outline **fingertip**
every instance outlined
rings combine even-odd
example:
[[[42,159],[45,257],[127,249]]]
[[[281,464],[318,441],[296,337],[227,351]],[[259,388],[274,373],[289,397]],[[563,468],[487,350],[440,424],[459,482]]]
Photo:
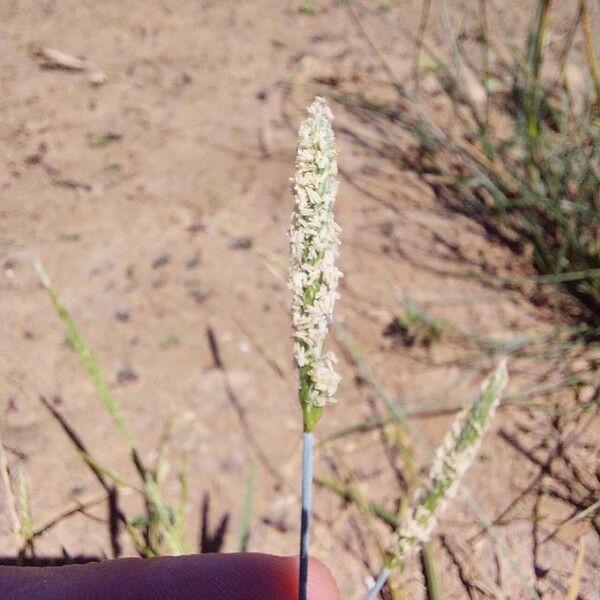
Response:
[[[330,570],[319,560],[311,558],[309,563],[308,576],[308,596],[309,600],[339,600],[339,595],[336,583]],[[299,567],[299,560],[298,556],[292,556],[290,557],[285,557],[286,566],[293,574],[295,583],[298,581]]]
[[[40,600],[59,597],[63,600],[80,600],[85,597],[100,600],[237,600],[298,600],[299,557],[281,557],[263,554],[215,554],[145,559],[128,558],[85,565],[76,565],[52,568],[32,567],[0,568],[0,598],[9,597],[14,600]],[[319,561],[311,558],[308,571],[308,600],[340,600],[337,588],[330,571]]]
[[[316,559],[310,559],[309,570],[308,590],[309,600],[339,600],[339,595],[336,583],[330,570],[322,563]]]

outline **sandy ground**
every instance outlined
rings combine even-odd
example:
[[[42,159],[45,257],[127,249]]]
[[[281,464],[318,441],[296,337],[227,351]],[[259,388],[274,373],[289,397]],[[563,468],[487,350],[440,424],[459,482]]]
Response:
[[[296,553],[300,428],[289,337],[286,230],[291,206],[288,180],[293,170],[295,131],[314,92],[328,90],[314,82],[345,82],[362,91],[382,90],[383,73],[339,2],[316,2],[316,14],[302,14],[296,2],[173,1],[119,2],[6,0],[0,7],[0,267],[0,425],[12,473],[25,472],[35,524],[73,500],[99,493],[99,486],[38,399],[42,394],[64,414],[94,456],[126,478],[135,478],[123,443],[71,348],[31,265],[42,259],[54,285],[99,360],[133,430],[145,460],[152,462],[166,421],[174,420],[164,487],[166,497],[176,498],[180,456],[188,454],[191,484],[190,532],[198,532],[204,503],[210,534],[227,518],[221,551],[235,550],[248,465],[256,462],[257,480],[249,550],[288,554]],[[406,162],[378,150],[381,137],[407,150],[406,138],[334,104],[342,177],[337,213],[344,232],[341,267],[345,273],[337,317],[389,394],[422,413],[411,419],[412,443],[424,473],[430,460],[425,445],[438,443],[451,417],[438,409],[470,401],[497,358],[479,357],[466,340],[448,334],[430,348],[408,347],[382,332],[401,311],[403,295],[459,331],[512,338],[551,330],[550,311],[461,274],[523,274],[526,264],[466,217],[450,212]],[[586,550],[580,599],[598,598],[600,539],[588,522],[558,526],[598,497],[598,423],[590,413],[566,427],[535,406],[512,403],[502,410],[465,485],[496,526],[494,539],[460,497],[445,516],[435,546],[446,598],[530,598],[526,583],[548,598],[564,598],[581,543]],[[361,599],[380,561],[372,528],[384,544],[389,532],[326,489],[317,488],[313,552],[333,569],[343,598]],[[316,473],[350,482],[364,494],[394,509],[405,492],[401,460],[378,431],[339,439],[318,452]],[[37,557],[111,556],[104,503],[58,522],[35,541]],[[338,404],[328,410],[318,433],[322,437],[386,409],[339,341],[334,343],[343,375]],[[371,22],[371,30],[400,78],[409,72],[414,52],[397,33]],[[511,391],[554,380],[556,364],[522,358],[513,362]],[[87,72],[43,68],[34,50],[45,45],[86,60]],[[9,561],[15,551],[4,491],[0,497],[0,554]],[[425,597],[420,566],[416,560],[398,580],[411,598]],[[395,12],[407,28],[417,28],[420,2],[399,2]],[[571,406],[589,392],[584,388],[576,400],[568,393],[532,399],[553,406]],[[142,508],[135,496],[123,494],[122,505],[133,518]],[[218,368],[207,337],[213,331],[224,368]],[[125,535],[119,535],[123,554],[133,553]]]

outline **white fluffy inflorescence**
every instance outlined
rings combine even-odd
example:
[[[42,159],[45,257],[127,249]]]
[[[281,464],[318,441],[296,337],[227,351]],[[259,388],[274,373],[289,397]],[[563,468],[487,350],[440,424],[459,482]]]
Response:
[[[412,504],[413,508],[405,514],[395,535],[388,554],[389,566],[402,565],[424,543],[428,541],[437,523],[437,518],[443,511],[447,503],[456,493],[462,478],[476,457],[483,435],[491,420],[499,404],[507,382],[506,361],[502,361],[491,378],[483,384],[480,396],[476,403],[460,415],[455,421],[452,428],[437,451],[427,484],[416,493]]]
[[[289,287],[293,294],[292,314],[295,360],[300,371],[300,399],[303,406],[321,407],[332,401],[340,378],[333,368],[336,358],[333,352],[324,353],[323,348],[337,295],[336,290],[341,273],[334,264],[338,253],[340,227],[334,222],[333,210],[338,184],[335,140],[331,124],[333,116],[324,98],[316,97],[308,111],[310,116],[300,125],[295,177],[291,180],[295,204],[289,232],[290,242],[290,264]]]

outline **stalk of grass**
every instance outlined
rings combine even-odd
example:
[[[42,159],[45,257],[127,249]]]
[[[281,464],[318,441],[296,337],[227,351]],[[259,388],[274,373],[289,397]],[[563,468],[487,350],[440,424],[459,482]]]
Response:
[[[80,457],[93,471],[98,473],[105,477],[117,486],[124,488],[136,489],[138,492],[142,490],[128,483],[121,477],[112,472],[109,468],[101,464],[97,460],[84,450],[78,448],[76,449],[77,453]]]
[[[430,454],[435,450],[429,445],[425,436],[412,424],[408,422],[406,410],[398,405],[390,396],[374,374],[357,347],[349,337],[345,329],[336,321],[336,336],[339,343],[343,346],[359,369],[362,375],[370,384],[385,404],[395,408],[393,415],[404,423],[407,429],[412,435]],[[539,600],[539,596],[523,575],[519,566],[514,560],[504,540],[472,495],[463,487],[461,492],[465,499],[469,508],[480,521],[493,539],[501,552],[506,558],[511,568],[532,599]],[[383,587],[390,573],[385,574],[380,581]]]
[[[147,506],[150,510],[149,527],[146,537],[151,542],[156,538],[153,525],[156,521],[162,530],[172,553],[183,554],[184,545],[177,535],[170,515],[161,497],[154,475],[145,468],[142,462],[130,429],[101,369],[99,364],[81,335],[70,314],[53,288],[49,277],[42,264],[38,262],[35,266],[36,272],[58,315],[65,328],[68,339],[87,372],[94,387],[108,411],[127,446],[129,457],[143,483],[143,495]],[[123,480],[104,467],[88,453],[64,419],[60,417],[60,422],[82,458],[102,481],[103,476],[107,476],[118,485],[127,485]],[[134,536],[134,528],[124,519],[127,531],[137,540],[137,536]],[[157,554],[156,548],[143,548],[144,555]],[[56,417],[56,411],[44,400],[45,404],[51,411]]]
[[[428,22],[431,5],[431,0],[424,0],[424,1],[421,7],[421,11],[416,42],[416,46],[413,72],[413,76],[415,93],[418,94],[419,90],[421,56],[423,49],[423,41]]]
[[[575,515],[563,523],[564,524],[577,522],[589,518],[593,518],[595,515],[600,513],[600,498],[598,500],[582,511],[579,512]]]
[[[564,600],[578,600],[581,578],[584,563],[585,549],[583,540],[581,540],[580,545],[568,592]]]
[[[175,523],[174,525],[177,536],[187,553],[190,546],[186,526],[190,503],[189,498],[189,472],[187,452],[183,452],[181,459],[181,464],[178,477],[179,483],[179,495],[177,507],[175,513]]]
[[[41,396],[39,398],[41,402],[61,427],[73,445],[76,451],[83,461],[89,468],[109,498],[114,492],[114,485],[133,489],[143,494],[144,493],[126,482],[120,477],[116,476],[112,471],[90,455],[82,440],[65,418],[45,397]],[[149,556],[157,554],[155,549],[151,548],[140,539],[138,533],[121,511],[117,510],[116,517],[122,524],[130,536],[131,540],[139,554],[143,556]]]
[[[351,487],[335,480],[318,475],[315,475],[314,479],[315,483],[337,494],[346,501],[365,507],[382,521],[393,528],[397,527],[399,523],[399,518],[396,513],[372,501],[365,501],[359,493]]]
[[[252,509],[254,498],[256,483],[256,471],[254,462],[252,460],[249,464],[244,496],[241,519],[240,530],[238,536],[237,552],[246,552],[250,535],[250,529]]]
[[[336,337],[350,354],[353,361],[360,365],[363,374],[385,403],[388,410],[388,423],[396,423],[396,439],[400,455],[407,471],[409,484],[409,489],[416,488],[418,481],[418,476],[412,451],[408,443],[405,427],[408,415],[406,409],[400,406],[387,392],[384,387],[362,358],[360,352],[351,342],[344,327],[337,320],[334,324]],[[434,552],[432,548],[428,548],[431,560],[424,562],[424,567],[427,571],[425,577],[433,582],[437,581],[437,574],[433,568],[434,558]],[[353,502],[358,498],[353,495]]]
[[[599,66],[594,45],[594,38],[588,11],[587,0],[580,0],[579,7],[579,13],[581,21],[585,50],[590,72],[594,83],[596,94],[596,103],[600,103],[600,66]]]
[[[482,62],[483,79],[485,94],[485,109],[483,123],[486,140],[488,136],[488,132],[490,112],[490,86],[489,84],[491,75],[490,70],[490,39],[488,27],[487,0],[478,0],[479,35],[481,40],[482,56],[481,62]]]
[[[428,542],[422,545],[421,553],[422,557],[423,569],[425,576],[427,590],[428,600],[442,600],[443,596],[439,579],[437,572],[436,560],[433,546],[431,542]]]
[[[146,479],[146,492],[149,500],[155,510],[171,552],[175,555],[180,555],[185,554],[185,547],[177,533],[173,520],[172,514],[167,508],[163,502],[155,481],[149,474]]]
[[[333,116],[324,98],[316,97],[308,110],[309,116],[299,127],[296,172],[292,185],[294,204],[289,232],[290,250],[289,288],[292,293],[292,323],[294,343],[294,356],[299,375],[298,393],[303,419],[299,596],[300,600],[307,600],[308,560],[312,507],[313,431],[323,413],[325,406],[332,401],[340,379],[333,366],[337,360],[333,352],[325,352],[323,348],[337,295],[336,290],[341,273],[335,265],[339,244],[339,228],[334,219],[333,209],[337,191],[337,167],[335,138],[332,127]]]
[[[336,321],[336,337],[341,346],[345,349],[362,374],[385,404],[395,408],[392,414],[401,420],[416,441],[430,453],[434,454],[434,450],[423,435],[414,424],[409,423],[405,409],[399,406],[387,392],[376,377],[359,350],[349,337],[345,329]],[[462,492],[471,511],[477,517],[494,540],[500,551],[506,558],[511,568],[532,599],[539,600],[538,595],[523,575],[519,566],[514,560],[504,540],[474,498],[469,493],[463,486]],[[382,578],[381,584],[385,586],[389,573]]]
[[[63,506],[55,511],[45,516],[32,525],[32,537],[34,538],[42,534],[67,517],[76,513],[80,512],[104,502],[108,499],[108,494],[105,491],[79,499],[76,499],[68,502]]]
[[[87,372],[94,387],[126,443],[131,457],[143,479],[146,470],[141,467],[137,451],[134,445],[132,434],[119,406],[111,391],[109,386],[96,359],[82,337],[71,316],[66,308],[61,302],[51,283],[49,276],[41,262],[36,262],[35,269],[38,277],[50,299],[59,318],[64,325],[68,340],[78,356]]]
[[[25,473],[22,469],[19,473],[18,502],[18,506],[19,518],[21,526],[21,532],[23,548],[28,547],[33,555],[35,554],[34,543],[34,533],[29,495]]]
[[[14,539],[17,552],[23,547],[22,523],[20,519],[16,500],[16,496],[14,492],[9,470],[4,445],[0,434],[0,473],[4,485],[6,502],[11,522]]]
[[[384,567],[367,597],[368,600],[374,600],[387,580],[392,568],[403,568],[408,558],[424,543],[428,541],[436,525],[437,515],[458,490],[460,480],[474,459],[483,434],[499,403],[507,381],[506,364],[502,362],[493,376],[482,388],[481,395],[466,414],[456,421],[451,432],[436,453],[436,460],[431,470],[428,483],[419,490],[409,513],[402,518],[395,537],[386,554]]]

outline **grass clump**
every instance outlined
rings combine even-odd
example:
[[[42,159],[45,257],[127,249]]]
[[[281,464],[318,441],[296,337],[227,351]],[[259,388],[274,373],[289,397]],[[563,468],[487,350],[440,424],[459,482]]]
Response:
[[[600,324],[600,78],[586,0],[581,0],[571,13],[568,31],[562,36],[555,25],[561,8],[548,0],[538,0],[523,46],[516,46],[491,2],[482,1],[473,17],[476,30],[456,35],[442,2],[438,7],[446,48],[436,52],[423,39],[433,8],[424,1],[420,30],[415,36],[386,16],[347,0],[346,4],[359,32],[366,38],[399,95],[397,104],[383,103],[363,95],[339,94],[338,98],[353,109],[382,115],[410,133],[418,149],[417,168],[451,207],[480,221],[491,235],[507,243],[515,252],[531,256],[531,263],[537,274],[532,279],[542,287],[544,298],[566,316],[596,327]],[[363,15],[371,15],[399,31],[414,44],[416,53],[413,88],[397,80],[386,58],[381,56],[365,30]],[[433,109],[419,91],[426,76],[444,96],[443,110]],[[580,35],[585,49],[582,67],[572,60],[574,41]],[[584,83],[576,86],[570,74],[578,68]]]

